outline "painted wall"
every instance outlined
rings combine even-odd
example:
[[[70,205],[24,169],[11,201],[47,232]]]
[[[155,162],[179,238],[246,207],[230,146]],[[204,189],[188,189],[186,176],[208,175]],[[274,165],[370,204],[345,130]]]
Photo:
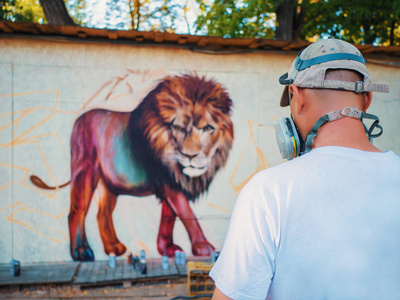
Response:
[[[93,100],[104,100],[103,90],[130,72],[135,75],[130,78],[130,84],[114,91],[114,96],[135,94],[139,100],[154,83],[149,74],[167,74],[171,76],[198,75],[214,81],[225,89],[233,103],[231,118],[234,128],[234,139],[225,167],[216,172],[207,192],[197,201],[189,204],[206,238],[217,250],[221,248],[230,217],[238,192],[253,174],[260,170],[282,162],[275,139],[273,124],[278,118],[287,116],[289,111],[278,106],[282,88],[278,83],[279,76],[287,71],[296,54],[283,53],[205,54],[177,48],[133,46],[14,38],[1,38],[0,43],[0,133],[0,262],[9,262],[12,257],[25,262],[54,261],[67,261],[72,259],[70,252],[70,234],[68,221],[71,186],[49,190],[38,187],[31,182],[30,175],[36,175],[50,186],[58,186],[71,180],[71,157],[70,142],[75,122]],[[149,257],[160,256],[157,245],[162,206],[155,196],[150,194],[142,197],[123,195],[118,196],[113,216],[115,230],[120,241],[131,251],[136,254],[143,248]],[[400,86],[400,69],[371,63],[367,65],[374,82],[390,84],[391,91],[390,95],[376,94],[370,111],[380,117],[385,132],[374,144],[383,150],[392,149],[400,155]],[[85,220],[87,239],[96,259],[107,259],[96,218],[103,190],[99,188],[95,193]],[[192,246],[185,225],[178,219],[173,230],[173,239],[189,256],[192,252]],[[118,103],[117,108],[123,109],[123,105]]]

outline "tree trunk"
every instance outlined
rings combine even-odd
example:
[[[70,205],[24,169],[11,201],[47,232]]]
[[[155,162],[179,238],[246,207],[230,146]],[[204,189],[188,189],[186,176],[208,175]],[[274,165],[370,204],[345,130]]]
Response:
[[[72,19],[69,15],[63,0],[40,0],[40,3],[43,9],[44,14],[47,20],[48,24],[53,25],[76,25]]]
[[[300,4],[296,7],[295,5],[293,8],[293,31],[292,40],[300,40],[301,34],[301,32],[304,26],[305,22],[305,18],[307,10],[306,2],[303,0],[303,6],[300,6]]]
[[[135,0],[134,3],[134,13],[136,18],[136,22],[135,20],[133,21],[135,25],[133,29],[135,30],[139,30],[140,22],[140,7],[141,5],[139,0]]]
[[[390,32],[390,46],[393,46],[394,44],[394,37],[395,23],[394,18],[391,23]]]
[[[275,34],[275,38],[281,40],[293,40],[293,32],[294,8],[294,0],[284,0],[278,2],[275,12],[276,12],[277,26]]]

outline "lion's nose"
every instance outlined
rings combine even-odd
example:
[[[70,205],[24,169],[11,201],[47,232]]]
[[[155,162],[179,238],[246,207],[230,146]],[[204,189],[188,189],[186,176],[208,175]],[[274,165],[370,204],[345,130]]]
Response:
[[[197,153],[195,154],[187,153],[180,151],[179,150],[180,154],[181,154],[186,157],[190,159],[190,160],[194,158],[199,154]]]

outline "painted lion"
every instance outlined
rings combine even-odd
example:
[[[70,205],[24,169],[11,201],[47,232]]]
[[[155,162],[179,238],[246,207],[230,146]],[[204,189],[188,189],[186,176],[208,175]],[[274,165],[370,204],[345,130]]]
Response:
[[[154,194],[161,202],[162,212],[157,241],[159,254],[173,256],[175,251],[182,249],[173,242],[173,229],[177,217],[181,219],[189,235],[193,254],[197,256],[209,255],[215,249],[207,240],[189,204],[207,190],[217,171],[225,165],[234,137],[233,125],[230,117],[232,102],[227,92],[220,84],[196,75],[185,75],[181,76],[167,76],[156,86],[132,112],[117,112],[101,109],[97,109],[86,112],[75,122],[71,138],[71,202],[69,218],[70,248],[72,259],[79,261],[94,261],[94,255],[88,243],[85,231],[85,219],[95,188],[101,189],[97,219],[102,242],[106,253],[120,255],[125,253],[127,247],[118,240],[113,224],[112,215],[118,195],[149,196]]]

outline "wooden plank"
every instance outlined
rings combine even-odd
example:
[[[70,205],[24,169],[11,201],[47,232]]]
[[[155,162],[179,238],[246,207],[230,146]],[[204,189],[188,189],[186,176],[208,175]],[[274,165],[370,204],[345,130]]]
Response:
[[[186,265],[175,265],[177,269],[178,275],[182,277],[185,277],[187,274],[187,269]]]
[[[177,276],[179,275],[177,267],[175,265],[174,260],[175,259],[171,258],[169,260],[169,268],[167,269],[163,269],[162,266],[162,260],[160,259],[154,259],[153,262],[154,268],[154,272],[152,277],[160,277]]]
[[[101,281],[107,281],[107,282],[115,280],[117,280],[116,276],[115,276],[117,268],[118,268],[118,263],[116,268],[110,268],[107,264],[104,269],[105,273],[104,279]]]
[[[123,270],[122,279],[133,279],[137,277],[136,274],[136,272],[134,272],[133,266],[129,264],[125,263],[123,265]]]
[[[155,270],[154,263],[154,259],[148,259],[146,260],[147,266],[147,273],[145,274],[141,274],[140,272],[136,271],[137,275],[137,278],[148,278],[155,277]]]
[[[178,272],[174,262],[174,258],[169,258],[169,269],[164,270],[163,268],[162,271],[162,276],[174,276],[178,275]]]
[[[82,262],[83,263],[75,262],[44,264],[21,265],[21,276],[15,277],[10,275],[10,268],[9,264],[0,265],[0,285],[15,286],[19,285],[36,284],[69,283],[76,287],[93,285],[106,284],[113,282],[117,282],[127,286],[133,282],[137,282],[143,280],[178,277],[183,277],[187,274],[186,265],[175,265],[173,258],[169,259],[170,268],[167,270],[163,270],[161,264],[161,258],[147,259],[147,274],[142,274],[134,269],[132,265],[126,264],[125,260],[117,260],[117,268],[113,269],[108,267],[108,261]],[[192,257],[187,259],[197,261],[204,261],[205,258]]]
[[[87,276],[83,277],[81,283],[96,283],[97,277],[98,272],[100,271],[101,263],[102,262],[96,261],[90,263],[93,264],[92,268],[90,272],[88,272]]]
[[[82,262],[75,279],[74,282],[75,283],[79,284],[89,282],[96,264],[95,262]]]
[[[156,259],[152,260],[153,269],[151,274],[148,275],[151,277],[160,277],[161,275],[161,257],[160,259]]]
[[[108,261],[98,261],[100,262],[96,262],[97,266],[95,274],[94,273],[92,277],[95,278],[94,282],[98,283],[106,281],[105,280],[106,273],[108,266]]]
[[[123,277],[123,269],[125,264],[126,266],[126,260],[117,260],[117,266],[115,270],[114,268],[114,280],[121,280]]]
[[[10,268],[9,264],[1,265],[0,268],[0,285],[21,284],[58,283],[71,283],[74,275],[79,265],[79,262],[67,262],[63,263],[34,264],[21,264],[21,272],[20,276],[12,276],[10,273]]]

